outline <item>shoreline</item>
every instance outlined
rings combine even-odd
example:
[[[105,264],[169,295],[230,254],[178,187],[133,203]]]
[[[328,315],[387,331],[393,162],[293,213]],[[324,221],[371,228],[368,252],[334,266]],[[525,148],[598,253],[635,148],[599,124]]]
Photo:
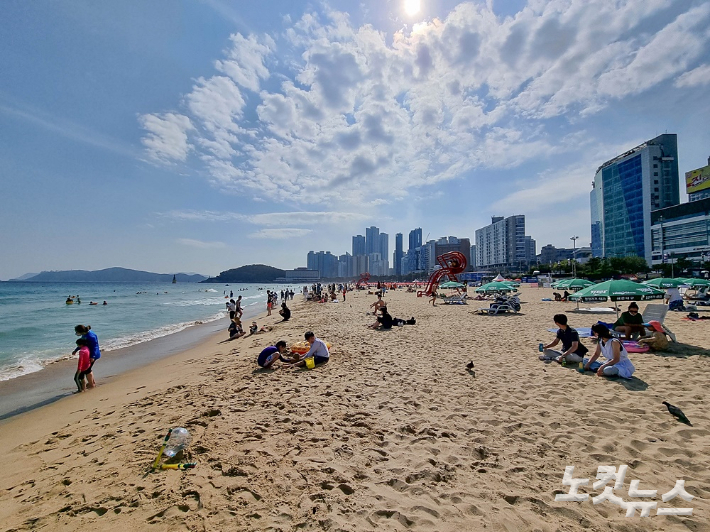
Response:
[[[102,352],[102,356],[96,364],[96,379],[101,385],[110,382],[128,372],[160,361],[197,347],[204,342],[209,342],[211,338],[226,334],[229,319],[226,317],[211,321],[189,326],[179,331],[122,348]],[[37,371],[0,381],[0,423],[21,414],[47,405],[73,395],[75,388],[72,380],[77,360],[73,357],[56,360]],[[243,321],[259,321],[266,317],[266,310],[253,314],[249,313],[250,307],[245,307]]]

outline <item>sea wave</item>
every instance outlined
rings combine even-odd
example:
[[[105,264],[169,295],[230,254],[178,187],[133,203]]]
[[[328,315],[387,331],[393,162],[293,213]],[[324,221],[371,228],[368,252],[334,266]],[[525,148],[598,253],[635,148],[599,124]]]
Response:
[[[193,326],[220,320],[226,316],[226,312],[219,312],[209,317],[199,320],[193,320],[165,326],[139,333],[111,339],[101,343],[101,352],[107,352],[128,347],[179,332]],[[60,354],[40,354],[25,355],[13,364],[0,367],[0,381],[8,380],[39,371],[51,364],[78,357],[69,353]]]
[[[226,312],[221,312],[204,319],[184,322],[163,326],[152,330],[113,339],[103,342],[101,347],[103,351],[107,351],[125,348],[182,331],[187,328],[193,326],[216,321],[226,316]]]
[[[199,306],[222,305],[226,304],[222,298],[206,298],[202,299],[182,301],[165,302],[161,305],[175,306],[180,307]]]

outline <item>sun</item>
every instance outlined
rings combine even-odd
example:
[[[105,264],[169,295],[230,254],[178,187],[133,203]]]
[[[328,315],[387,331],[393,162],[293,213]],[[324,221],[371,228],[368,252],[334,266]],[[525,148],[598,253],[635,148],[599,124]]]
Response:
[[[405,12],[408,16],[412,16],[416,14],[420,11],[421,5],[420,0],[404,0],[404,8]]]

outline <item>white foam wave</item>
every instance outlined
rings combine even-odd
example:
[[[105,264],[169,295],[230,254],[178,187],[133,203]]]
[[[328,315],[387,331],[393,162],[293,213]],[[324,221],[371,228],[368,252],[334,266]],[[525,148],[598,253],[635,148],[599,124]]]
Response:
[[[40,359],[21,359],[17,364],[0,368],[0,381],[9,380],[24,375],[40,371],[45,366]]]
[[[101,343],[102,352],[128,347],[179,332],[189,327],[219,320],[227,316],[226,312],[219,312],[214,315],[200,320],[196,320],[160,327],[152,330],[110,340]],[[78,357],[67,353],[58,356],[56,352],[52,355],[45,353],[44,358],[36,354],[22,358],[12,365],[0,367],[0,381],[8,380],[39,371],[47,366],[60,361]]]
[[[217,290],[213,289],[206,289],[205,292],[210,292],[217,293]]]
[[[165,302],[161,305],[176,306],[180,307],[197,306],[224,305],[223,299],[209,298],[203,299],[183,301]]]
[[[107,351],[125,348],[155,339],[179,332],[192,326],[219,320],[226,316],[226,312],[220,312],[212,316],[204,319],[185,322],[160,327],[152,330],[110,340],[102,343],[102,351]]]

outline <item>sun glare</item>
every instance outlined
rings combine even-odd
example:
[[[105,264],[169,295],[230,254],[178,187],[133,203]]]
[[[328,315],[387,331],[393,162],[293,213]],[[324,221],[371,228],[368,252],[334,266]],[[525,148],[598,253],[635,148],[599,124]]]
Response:
[[[404,10],[408,16],[412,16],[416,14],[420,11],[421,4],[420,0],[404,0]]]

